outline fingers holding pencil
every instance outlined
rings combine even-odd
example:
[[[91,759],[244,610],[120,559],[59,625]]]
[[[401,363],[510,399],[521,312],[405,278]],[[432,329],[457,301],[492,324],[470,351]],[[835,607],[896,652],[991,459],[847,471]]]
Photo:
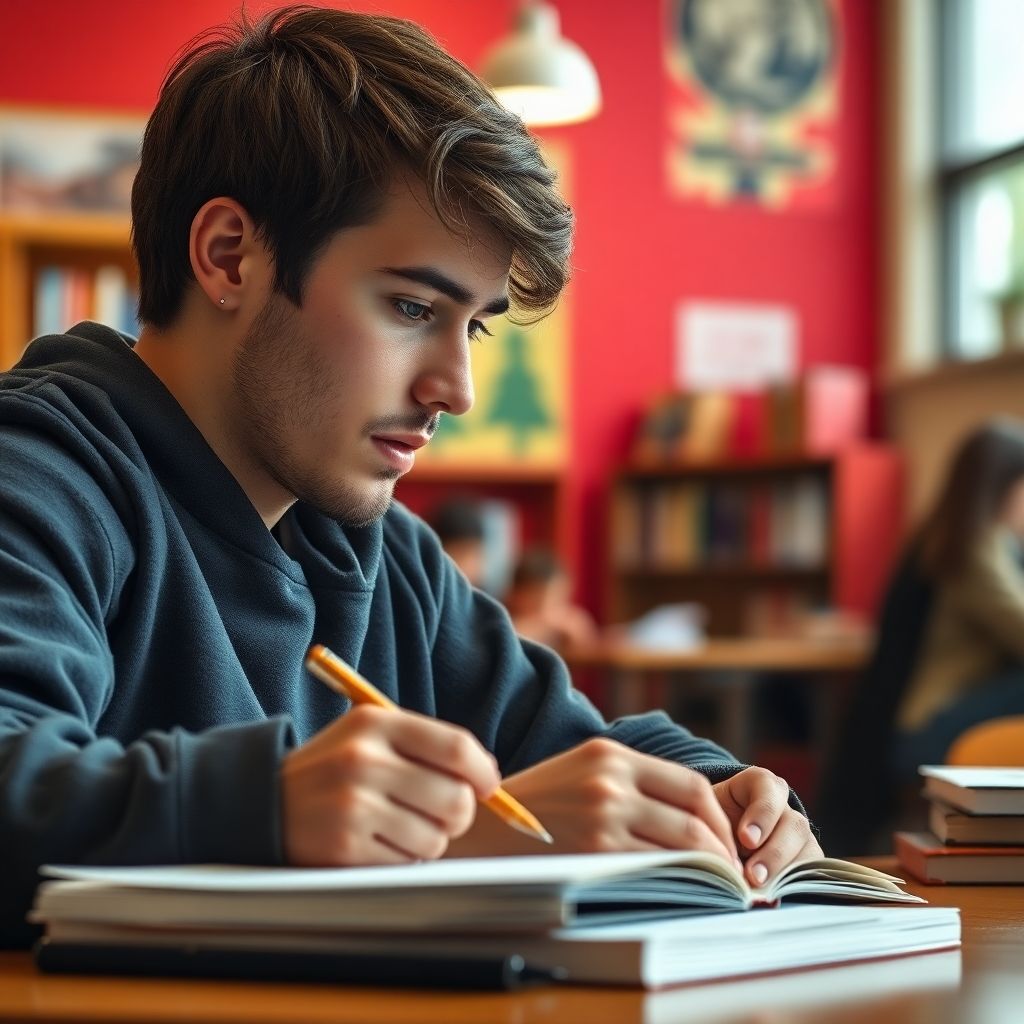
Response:
[[[495,791],[500,779],[493,758],[462,728],[409,712],[360,704],[285,757],[281,771],[282,815],[285,859],[291,864],[353,866],[438,858],[452,839],[465,833],[476,816],[477,801]]]
[[[310,648],[306,660],[306,668],[329,687],[346,696],[355,704],[372,706],[385,710],[401,710],[398,706],[344,661],[323,645],[316,644]],[[500,786],[495,786],[485,793],[477,789],[477,794],[483,803],[509,826],[546,844],[553,844],[553,837],[533,814]],[[469,741],[469,747],[465,752],[476,756],[477,749],[483,749],[469,731],[460,729],[460,733]],[[462,766],[456,761],[452,766],[457,775]],[[418,752],[412,751],[406,754],[415,761]],[[452,756],[457,758],[459,751],[453,751]]]

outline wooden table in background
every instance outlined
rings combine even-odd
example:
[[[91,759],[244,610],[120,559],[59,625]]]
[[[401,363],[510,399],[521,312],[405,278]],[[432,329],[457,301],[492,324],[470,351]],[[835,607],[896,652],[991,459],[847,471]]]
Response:
[[[655,651],[618,644],[607,644],[567,651],[564,656],[570,668],[603,671],[608,683],[606,712],[612,717],[638,712],[661,703],[651,697],[651,679],[660,675],[671,680],[671,687],[693,687],[692,678],[697,674],[707,679],[699,693],[713,696],[721,711],[721,741],[739,760],[748,761],[753,757],[754,727],[754,696],[758,679],[767,674],[795,674],[814,681],[815,737],[824,746],[831,736],[838,705],[836,690],[864,667],[871,652],[871,638],[866,637],[842,640],[806,639],[729,638],[713,639],[693,650]],[[664,692],[661,701],[672,695]]]
[[[962,908],[963,951],[937,953],[648,993],[624,988],[545,987],[506,994],[457,994],[299,985],[46,976],[35,971],[28,953],[0,953],[0,1022],[27,1024],[224,1024],[237,1021],[252,1024],[602,1024],[687,1024],[723,1021],[756,1024],[1017,1024],[1024,1019],[1024,887],[910,887],[934,903]],[[892,861],[871,862],[893,871]]]

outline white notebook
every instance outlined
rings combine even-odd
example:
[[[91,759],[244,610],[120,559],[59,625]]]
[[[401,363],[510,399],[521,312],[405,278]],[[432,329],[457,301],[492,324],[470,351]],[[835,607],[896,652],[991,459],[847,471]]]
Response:
[[[130,947],[134,954],[149,946],[158,964],[160,948],[212,949],[245,952],[368,954],[415,955],[428,949],[432,956],[505,956],[518,953],[535,968],[564,971],[567,983],[628,985],[650,988],[949,949],[960,945],[960,921],[958,908],[801,905],[766,913],[725,913],[602,926],[562,928],[540,933],[432,934],[428,935],[279,931],[262,929],[150,928],[58,921],[47,925],[49,943]]]

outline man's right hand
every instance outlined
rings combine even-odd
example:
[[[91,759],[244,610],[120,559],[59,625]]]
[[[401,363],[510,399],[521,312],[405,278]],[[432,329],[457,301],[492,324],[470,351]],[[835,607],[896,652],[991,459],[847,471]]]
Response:
[[[358,705],[284,758],[281,771],[284,853],[287,863],[305,866],[346,866],[397,863],[440,858],[452,839],[463,834],[474,821],[478,800],[488,797],[501,783],[497,763],[469,732],[460,727],[411,712]]]

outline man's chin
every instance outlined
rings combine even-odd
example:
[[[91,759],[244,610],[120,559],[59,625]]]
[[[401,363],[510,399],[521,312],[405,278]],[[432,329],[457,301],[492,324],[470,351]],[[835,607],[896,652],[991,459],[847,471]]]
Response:
[[[350,490],[344,493],[304,499],[323,514],[335,520],[345,527],[360,528],[367,527],[378,521],[390,507],[397,477],[392,479],[375,481],[375,485],[357,494]]]

